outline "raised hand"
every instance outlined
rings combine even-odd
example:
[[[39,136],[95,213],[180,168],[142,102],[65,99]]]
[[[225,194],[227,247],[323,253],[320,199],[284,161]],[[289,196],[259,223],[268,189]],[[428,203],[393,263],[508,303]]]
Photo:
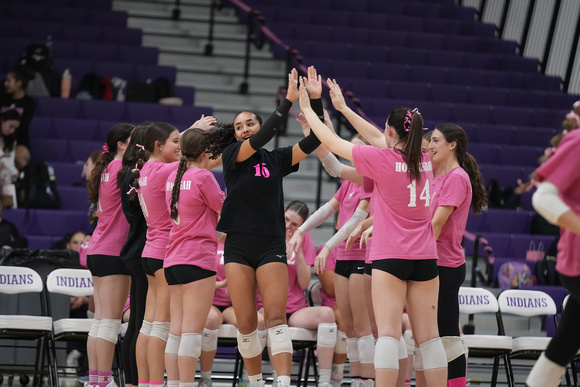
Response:
[[[211,129],[216,126],[217,120],[212,116],[207,116],[207,117],[202,114],[201,118],[192,124],[188,129],[197,128],[207,131]]]
[[[300,77],[300,85],[299,94],[300,104],[300,108],[303,112],[308,110],[311,109],[310,100],[310,98],[305,85],[305,81],[304,77]]]
[[[335,80],[328,78],[327,80],[327,84],[330,89],[330,95],[332,103],[334,107],[337,111],[341,111],[347,108],[345,100],[339,85]]]
[[[310,133],[310,127],[303,113],[300,113],[298,118],[296,120],[301,126],[303,133],[305,137],[309,135]]]
[[[294,67],[288,75],[288,82],[287,93],[286,98],[292,103],[299,99],[298,88],[298,73],[297,71]]]
[[[335,134],[336,134],[333,124],[329,115],[328,111],[325,108],[324,113],[324,122],[327,127]]]
[[[322,87],[321,76],[316,74],[317,72],[314,66],[310,66],[308,69],[307,79],[305,81],[305,86],[312,99],[316,99],[321,98],[322,94]]]

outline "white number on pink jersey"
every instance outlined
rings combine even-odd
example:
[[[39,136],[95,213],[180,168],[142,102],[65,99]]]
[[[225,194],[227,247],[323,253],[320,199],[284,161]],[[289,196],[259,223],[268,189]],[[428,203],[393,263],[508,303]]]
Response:
[[[142,209],[143,215],[147,218],[149,217],[148,210],[143,196],[142,193],[138,193],[138,198]]]
[[[409,188],[410,192],[410,201],[408,205],[408,207],[415,207],[417,206],[416,201],[417,200],[416,195],[416,180],[413,180],[410,185],[406,187]],[[430,205],[429,179],[427,180],[425,185],[420,195],[420,199],[425,201],[425,207],[431,206]]]

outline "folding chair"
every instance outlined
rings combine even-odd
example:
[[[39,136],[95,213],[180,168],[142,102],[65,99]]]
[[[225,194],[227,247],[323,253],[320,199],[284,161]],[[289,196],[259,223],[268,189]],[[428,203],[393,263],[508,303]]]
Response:
[[[322,301],[321,295],[322,285],[320,281],[315,281],[307,290],[307,297],[308,305],[310,306],[321,305]]]
[[[0,340],[22,340],[35,341],[37,346],[24,346],[19,343],[4,345],[2,347],[29,348],[35,348],[34,365],[26,364],[9,364],[10,370],[33,368],[33,386],[40,387],[43,383],[43,377],[45,373],[45,360],[47,362],[49,386],[53,387],[57,385],[56,366],[56,361],[53,356],[52,327],[52,318],[48,316],[46,306],[46,294],[42,280],[39,274],[32,269],[26,267],[6,266],[0,266],[0,292],[9,295],[19,295],[25,293],[40,293],[39,315],[20,314],[12,315],[0,314]],[[35,305],[34,299],[22,295],[17,297],[10,297],[11,300],[3,302],[4,306],[17,306],[13,309],[27,309]],[[16,361],[23,356],[14,356]]]
[[[495,313],[498,330],[498,335],[487,335],[465,334],[463,337],[464,341],[469,349],[469,359],[476,358],[494,358],[491,386],[496,386],[500,359],[503,359],[506,374],[507,382],[510,387],[514,387],[515,385],[511,363],[509,356],[512,349],[512,337],[506,336],[503,331],[503,324],[496,297],[488,290],[481,288],[461,287],[459,291],[459,303],[460,313],[466,314]]]
[[[528,318],[535,317],[551,316],[554,320],[555,327],[557,324],[557,308],[555,303],[551,297],[547,293],[537,290],[532,290],[510,289],[502,292],[498,297],[498,302],[500,310],[502,314],[510,314]],[[551,337],[529,336],[513,337],[513,347],[510,356],[513,359],[521,359],[536,360],[547,347]],[[570,385],[569,377],[566,373],[567,385]],[[505,333],[502,325],[501,335]]]
[[[92,276],[89,270],[81,269],[55,269],[47,277],[47,289],[49,293],[63,294],[69,296],[88,296],[93,294],[94,287],[93,283]],[[93,319],[62,318],[54,322],[54,341],[73,341],[86,340],[92,323]],[[119,378],[119,385],[124,385],[124,374],[121,361],[121,340],[118,339],[115,349],[115,360],[117,377]],[[51,314],[50,298],[48,304],[48,310]]]

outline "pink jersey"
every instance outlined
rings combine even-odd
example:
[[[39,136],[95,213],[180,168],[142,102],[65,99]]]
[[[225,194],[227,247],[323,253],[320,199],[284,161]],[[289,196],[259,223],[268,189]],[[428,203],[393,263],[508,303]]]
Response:
[[[290,257],[289,255],[287,260],[289,281],[288,294],[286,313],[292,313],[308,306],[306,300],[304,289],[300,288],[298,281],[297,266],[296,256],[294,251]],[[306,264],[310,266],[314,261],[316,257],[316,253],[310,233],[305,233],[301,248],[303,253]]]
[[[570,208],[575,214],[580,214],[580,175],[578,171],[580,170],[580,158],[576,153],[580,147],[580,130],[575,130],[566,134],[552,157],[536,170],[536,174],[539,181],[547,180],[557,186],[560,191],[560,197]],[[578,253],[580,250],[580,235],[575,234],[565,228],[561,228],[561,235],[557,246],[558,250],[556,270],[566,276],[575,277],[580,275],[580,259],[578,259]]]
[[[225,270],[225,266],[223,254],[224,254],[224,245],[218,242],[217,248],[217,252],[215,257],[216,265],[216,281],[222,281],[226,279]],[[214,295],[213,305],[222,306],[231,306],[232,304],[231,300],[227,294],[226,290],[228,286],[216,289]]]
[[[127,239],[129,229],[129,225],[122,210],[121,201],[121,193],[117,185],[117,174],[122,166],[122,160],[118,159],[110,162],[101,175],[101,181],[99,187],[99,198],[97,209],[99,221],[90,241],[87,255],[97,255],[120,256],[120,252]]]
[[[364,183],[364,188],[367,193],[371,193],[369,214],[368,217],[372,217],[374,214],[373,210],[375,198],[374,189],[374,184],[375,184],[373,180],[367,177],[363,177]],[[365,254],[365,264],[371,264],[370,256],[371,246],[372,239],[369,239],[366,245]],[[360,242],[360,237],[359,240]]]
[[[164,268],[176,265],[194,265],[207,270],[216,271],[216,258],[217,240],[216,227],[218,219],[218,213],[221,209],[225,196],[212,173],[205,169],[188,167],[182,177],[178,202],[178,219],[170,221],[172,225],[164,264]],[[177,171],[175,170],[169,176],[166,183],[165,198],[168,212],[170,213],[171,198]]]
[[[163,260],[165,256],[171,228],[171,221],[165,200],[165,187],[168,176],[178,168],[178,162],[166,163],[159,161],[148,161],[144,165],[140,172],[138,196],[142,211],[147,223],[147,240],[141,257],[148,258],[159,259]]]
[[[449,172],[434,179],[431,192],[431,210],[433,216],[439,206],[452,206],[456,208],[451,214],[444,225],[436,242],[438,257],[438,266],[450,267],[455,268],[465,263],[465,254],[461,245],[462,237],[464,233],[472,198],[472,189],[469,176],[461,167],[456,167]]]
[[[369,192],[365,192],[365,188],[349,181],[345,180],[334,196],[334,198],[340,203],[339,220],[339,228],[341,228],[352,216],[356,210],[361,200],[369,198],[371,194]],[[337,260],[343,261],[346,260],[365,260],[365,246],[361,249],[359,246],[359,238],[354,243],[352,249],[345,252],[346,240],[337,246]]]
[[[437,259],[437,254],[430,213],[430,190],[433,177],[431,162],[427,154],[423,151],[420,167],[421,180],[411,180],[407,171],[407,166],[402,155],[393,149],[385,148],[380,149],[370,146],[353,146],[353,157],[357,172],[374,180],[375,184],[376,198],[374,202],[374,217],[373,240],[370,256],[371,261],[391,258],[416,260],[421,259]]]
[[[323,287],[321,287],[321,305],[331,307],[337,307],[337,304],[335,296],[329,294],[325,291]],[[336,264],[336,249],[333,249],[327,258],[323,272],[324,271],[334,271]],[[318,253],[320,252],[323,246],[320,246],[317,252]],[[309,264],[313,266],[314,262],[311,263],[307,262]]]
[[[79,256],[79,263],[81,267],[81,268],[85,269],[89,268],[87,266],[87,253],[90,241],[88,241],[82,243],[78,250]]]

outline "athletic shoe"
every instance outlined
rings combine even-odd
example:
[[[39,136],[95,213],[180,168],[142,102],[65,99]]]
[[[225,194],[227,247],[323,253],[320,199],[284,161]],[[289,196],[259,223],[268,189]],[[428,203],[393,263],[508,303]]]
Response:
[[[199,383],[198,382],[198,387],[212,387],[212,383],[211,379],[201,379]]]
[[[115,381],[116,380],[113,380],[109,383],[108,383],[106,387],[118,387]]]

